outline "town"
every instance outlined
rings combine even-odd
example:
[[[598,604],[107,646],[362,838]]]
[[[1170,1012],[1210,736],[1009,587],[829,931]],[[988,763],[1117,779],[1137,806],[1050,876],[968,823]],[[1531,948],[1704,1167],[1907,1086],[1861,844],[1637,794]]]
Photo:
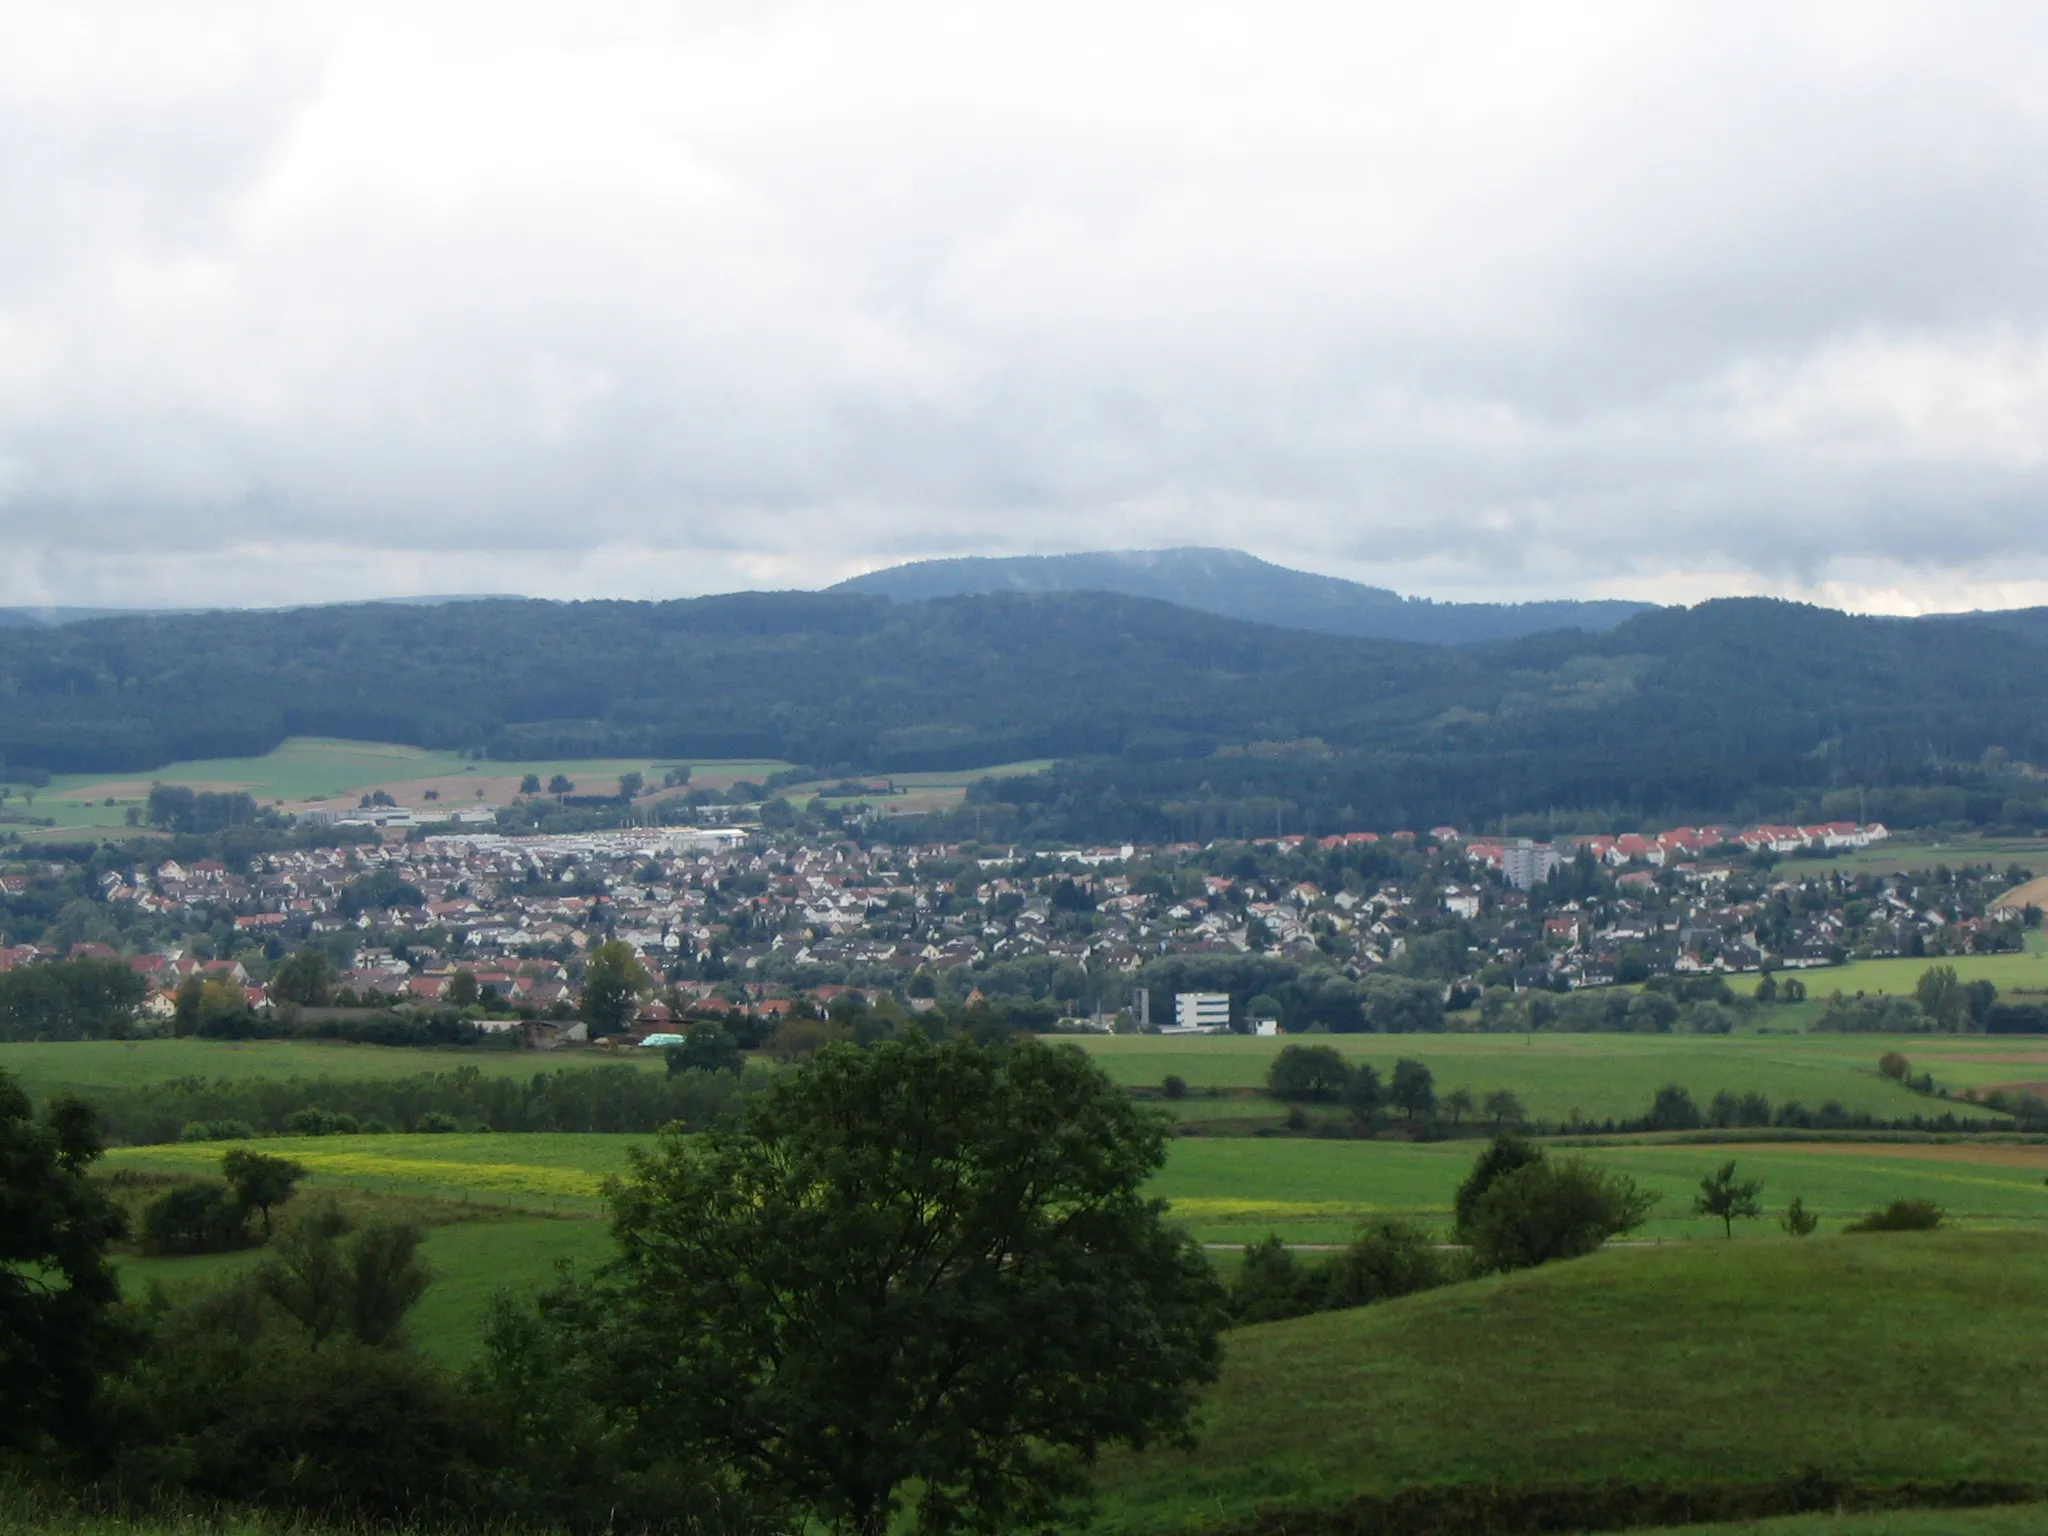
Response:
[[[803,998],[894,995],[913,1011],[987,998],[1027,1001],[1068,1028],[1256,1027],[1246,1010],[1218,1012],[1200,966],[1246,956],[1358,978],[1381,971],[1437,985],[1447,1008],[1469,1007],[1489,992],[1568,991],[1667,976],[1814,971],[1856,958],[2017,950],[2038,914],[1998,904],[2029,872],[1980,866],[1903,876],[1843,873],[1830,858],[1887,838],[1879,824],[1676,828],[1657,834],[1504,841],[1464,836],[1454,830],[1032,851],[967,843],[914,846],[874,840],[886,823],[855,830],[661,827],[536,836],[387,829],[378,842],[276,849],[233,869],[217,858],[87,868],[46,862],[0,878],[0,968],[81,956],[123,960],[147,981],[144,1015],[168,1019],[179,983],[194,973],[241,988],[252,1010],[271,1009],[266,983],[285,955],[311,946],[331,960],[337,1002],[435,1007],[458,1001],[488,1014],[566,1020],[577,1014],[585,955],[600,941],[625,944],[658,987],[634,1027],[661,1033],[681,1010],[742,1008],[771,1017]],[[1160,985],[1176,995],[1211,998],[1175,1013]]]

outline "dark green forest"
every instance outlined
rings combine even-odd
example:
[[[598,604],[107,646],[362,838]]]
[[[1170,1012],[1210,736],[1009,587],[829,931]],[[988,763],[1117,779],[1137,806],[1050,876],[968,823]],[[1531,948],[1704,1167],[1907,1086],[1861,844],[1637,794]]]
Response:
[[[613,754],[781,757],[828,772],[971,768],[1024,758],[1059,758],[1055,772],[983,786],[967,814],[1056,836],[1178,835],[1509,823],[1526,816],[1884,815],[1895,821],[2030,825],[2048,818],[2031,764],[2048,758],[2048,617],[2038,612],[1909,621],[1865,618],[1773,600],[1728,600],[1640,614],[1605,634],[1568,631],[1461,649],[1288,631],[1110,594],[1005,594],[905,603],[847,593],[776,593],[660,603],[489,601],[433,607],[375,605],[112,619],[0,633],[0,757],[9,772],[144,772],[172,760],[261,753],[298,734],[389,740],[501,758]]]

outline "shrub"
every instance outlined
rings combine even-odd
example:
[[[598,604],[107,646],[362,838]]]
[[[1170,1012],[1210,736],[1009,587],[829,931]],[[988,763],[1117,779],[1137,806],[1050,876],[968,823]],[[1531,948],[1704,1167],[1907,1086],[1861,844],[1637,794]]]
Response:
[[[414,1128],[417,1133],[428,1134],[442,1134],[459,1132],[461,1128],[459,1123],[454,1117],[439,1111],[427,1111],[417,1118]]]
[[[293,1112],[285,1118],[284,1128],[287,1133],[302,1136],[353,1135],[359,1132],[360,1124],[356,1117],[347,1113],[308,1107]]]
[[[203,1142],[253,1139],[257,1132],[247,1120],[224,1120],[198,1121],[186,1122],[179,1138],[185,1142]]]
[[[1423,1229],[1399,1219],[1385,1218],[1369,1221],[1360,1228],[1349,1245],[1327,1265],[1322,1303],[1325,1308],[1347,1308],[1392,1299],[1444,1284],[1449,1277],[1444,1259]]]
[[[1475,1265],[1481,1272],[1514,1270],[1591,1253],[1607,1240],[1641,1224],[1656,1200],[1626,1177],[1603,1172],[1580,1158],[1553,1163],[1544,1158],[1496,1178],[1475,1203],[1467,1228]]]
[[[1909,1074],[1909,1061],[1903,1054],[1896,1051],[1887,1051],[1879,1058],[1878,1069],[1883,1077],[1898,1082],[1904,1082]]]
[[[1163,1096],[1169,1100],[1177,1100],[1186,1099],[1188,1092],[1188,1085],[1183,1078],[1175,1074],[1168,1074],[1164,1079],[1162,1085]]]
[[[1515,1136],[1499,1135],[1482,1152],[1456,1194],[1454,1204],[1454,1231],[1460,1241],[1470,1241],[1469,1229],[1473,1212],[1479,1200],[1495,1180],[1524,1166],[1543,1161],[1543,1151],[1531,1142]]]
[[[148,1204],[143,1217],[144,1244],[151,1252],[159,1254],[183,1254],[224,1251],[245,1245],[247,1212],[226,1184],[209,1182],[179,1185]]]
[[[1810,1236],[1818,1226],[1818,1217],[1807,1211],[1801,1197],[1795,1195],[1789,1204],[1780,1225],[1787,1234],[1794,1237]]]
[[[1849,1224],[1844,1230],[1850,1232],[1894,1232],[1931,1230],[1939,1226],[1944,1212],[1930,1200],[1901,1198],[1857,1222]]]
[[[1703,1116],[1686,1088],[1676,1084],[1668,1084],[1658,1090],[1645,1122],[1646,1128],[1655,1131],[1676,1131],[1697,1129],[1703,1124]]]
[[[1236,1321],[1249,1324],[1287,1319],[1319,1310],[1318,1279],[1286,1246],[1277,1234],[1269,1234],[1263,1241],[1246,1247],[1242,1267],[1230,1291],[1229,1306]]]

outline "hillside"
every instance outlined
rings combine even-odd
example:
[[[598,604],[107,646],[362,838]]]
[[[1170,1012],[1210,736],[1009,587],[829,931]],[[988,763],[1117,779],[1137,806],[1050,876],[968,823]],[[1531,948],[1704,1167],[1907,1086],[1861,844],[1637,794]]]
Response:
[[[1107,592],[1154,599],[1224,617],[1345,636],[1455,645],[1501,640],[1561,629],[1602,632],[1655,605],[1621,600],[1508,603],[1441,603],[1351,581],[1289,569],[1236,550],[1190,547],[1151,551],[1121,551],[1021,557],[944,559],[915,562],[855,577],[829,590],[876,594],[903,601],[999,593]]]
[[[2025,821],[2035,814],[2045,781],[1977,764],[1992,746],[2021,762],[2048,762],[2048,645],[1971,619],[1901,623],[1758,599],[1639,614],[1604,635],[1564,632],[1457,650],[1289,631],[1111,594],[997,595],[904,603],[850,593],[779,593],[660,603],[557,603],[511,600],[140,617],[0,631],[0,760],[10,769],[144,773],[171,760],[256,755],[297,734],[388,741],[509,758],[674,754],[788,759],[827,770],[961,769],[1033,758],[1063,759],[1058,769],[977,790],[975,813],[1004,833],[1066,838],[1487,823],[1513,812],[1581,810],[1609,815],[1761,814],[1864,809],[1857,787],[1910,786],[1933,797],[1872,799],[1869,812],[1888,820]]]
[[[1610,1250],[1589,1259],[1445,1289],[1382,1306],[1235,1331],[1199,1450],[1116,1458],[1103,1468],[1103,1532],[1229,1530],[1270,1499],[1308,1512],[1417,1484],[1730,1481],[1762,1484],[1807,1469],[1855,1483],[1967,1480],[2048,1482],[2048,1388],[2012,1366],[2048,1342],[2048,1241],[2010,1234],[1936,1234]],[[1301,1518],[1284,1528],[1306,1533],[1339,1527]]]

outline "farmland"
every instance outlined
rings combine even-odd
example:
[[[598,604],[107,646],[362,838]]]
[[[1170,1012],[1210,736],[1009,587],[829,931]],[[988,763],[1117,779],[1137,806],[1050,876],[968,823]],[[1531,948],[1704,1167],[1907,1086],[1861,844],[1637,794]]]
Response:
[[[1439,1095],[1462,1086],[1478,1096],[1498,1087],[1515,1091],[1529,1114],[1539,1120],[1628,1118],[1642,1114],[1659,1087],[1675,1081],[1704,1103],[1717,1091],[1762,1092],[1774,1105],[1795,1098],[1809,1107],[1834,1099],[1848,1110],[1892,1118],[1952,1110],[1962,1116],[1977,1113],[1970,1105],[1931,1102],[1877,1075],[1876,1062],[1887,1049],[1925,1060],[1939,1084],[1964,1088],[2034,1076],[2048,1077],[2048,1045],[1978,1036],[1880,1036],[1751,1032],[1707,1037],[1674,1034],[1336,1035],[1312,1037],[1356,1062],[1369,1062],[1384,1076],[1404,1056],[1430,1066]],[[1156,1087],[1171,1073],[1196,1090],[1261,1088],[1272,1059],[1291,1040],[1233,1035],[1186,1038],[1143,1036],[1082,1037],[1079,1042],[1115,1080],[1132,1087]],[[1274,1118],[1279,1106],[1263,1098],[1194,1098],[1178,1101],[1177,1112],[1189,1119]]]
[[[386,744],[295,736],[261,757],[182,761],[141,776],[61,775],[37,793],[32,812],[54,819],[57,829],[122,829],[127,810],[144,802],[152,783],[177,784],[198,790],[247,792],[262,805],[295,809],[383,790],[402,804],[420,805],[430,790],[445,804],[475,801],[502,806],[512,800],[524,775],[537,774],[545,783],[558,773],[592,793],[610,793],[622,773],[639,772],[657,786],[670,768],[690,765],[692,787],[723,789],[743,780],[760,781],[791,765],[780,760],[643,758],[555,759],[515,762],[469,760],[452,753]]]

